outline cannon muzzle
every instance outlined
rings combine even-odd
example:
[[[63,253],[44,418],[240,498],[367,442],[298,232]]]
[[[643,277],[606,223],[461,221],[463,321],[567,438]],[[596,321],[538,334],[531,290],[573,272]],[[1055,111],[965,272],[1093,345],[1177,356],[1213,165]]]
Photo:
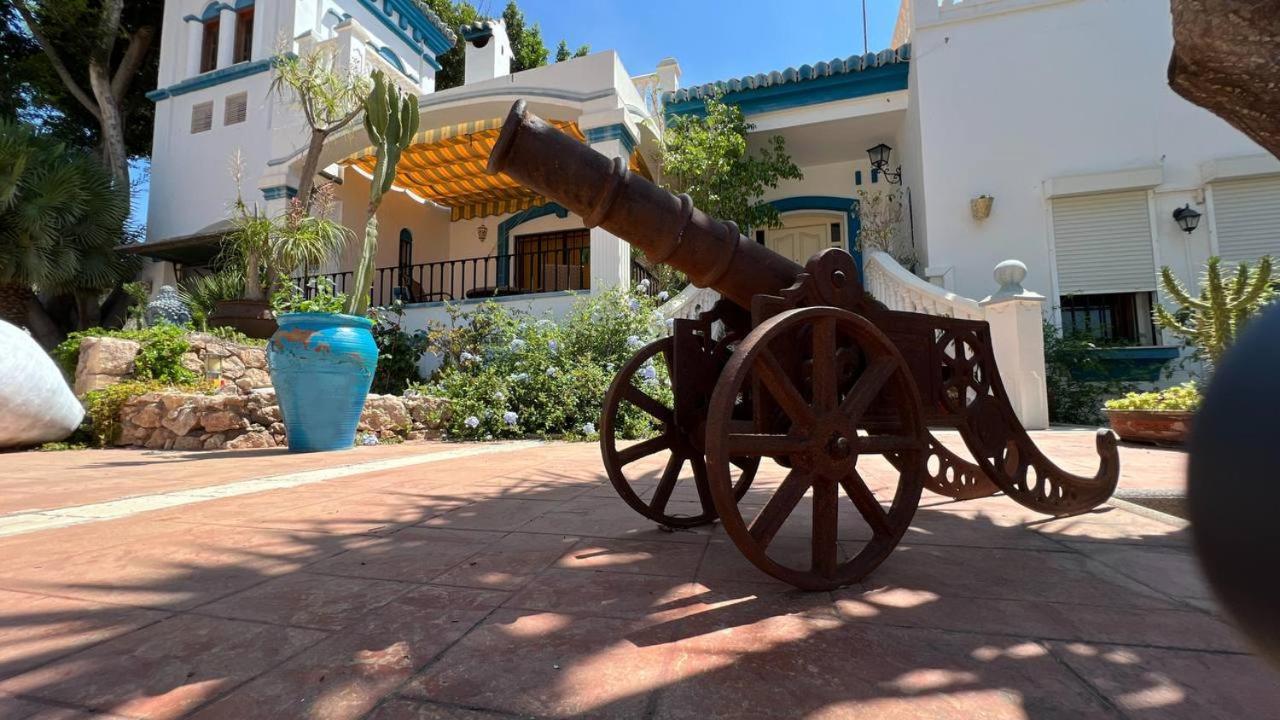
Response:
[[[775,294],[793,284],[802,267],[741,235],[735,223],[718,221],[694,207],[688,195],[676,196],[630,170],[625,158],[609,158],[560,131],[527,110],[523,99],[514,103],[487,164],[489,174],[504,172],[541,195],[556,201],[583,218],[587,227],[600,227],[640,248],[651,262],[667,264],[687,274],[697,287],[710,287],[746,309],[755,294]]]

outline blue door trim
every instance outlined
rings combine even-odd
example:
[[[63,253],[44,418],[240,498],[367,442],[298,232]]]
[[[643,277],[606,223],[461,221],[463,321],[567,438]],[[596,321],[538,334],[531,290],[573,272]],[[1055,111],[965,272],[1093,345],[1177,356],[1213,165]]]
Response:
[[[562,219],[566,218],[570,212],[566,208],[555,202],[550,202],[545,204],[529,208],[513,215],[499,224],[498,229],[497,252],[498,259],[497,282],[499,286],[506,285],[508,281],[509,241],[511,231],[518,226],[538,218],[553,214]]]
[[[853,256],[861,276],[862,270],[862,255],[857,245],[857,239],[860,228],[860,221],[858,213],[858,202],[855,198],[834,196],[797,196],[769,201],[770,205],[780,213],[810,210],[835,211],[845,213],[845,249]]]

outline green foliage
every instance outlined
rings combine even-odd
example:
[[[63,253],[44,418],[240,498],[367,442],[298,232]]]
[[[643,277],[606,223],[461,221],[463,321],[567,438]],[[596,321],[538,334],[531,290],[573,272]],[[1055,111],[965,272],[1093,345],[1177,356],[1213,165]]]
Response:
[[[93,444],[99,447],[108,447],[118,439],[121,430],[120,411],[129,400],[146,393],[173,390],[211,394],[217,388],[207,383],[176,383],[152,379],[127,381],[87,393],[83,399],[85,405],[89,435]]]
[[[466,316],[452,306],[450,327],[432,329],[430,347],[444,362],[429,382],[417,389],[423,393],[449,399],[445,430],[448,437],[460,439],[486,439],[529,435],[587,437],[595,434],[604,396],[616,371],[643,345],[658,337],[663,329],[652,298],[617,289],[577,300],[568,316],[559,324],[548,318],[538,319],[495,302],[484,303]],[[623,437],[643,437],[654,430],[646,416],[627,405],[620,424]],[[670,402],[670,386],[664,365],[657,362],[653,379],[644,380],[646,392]]]
[[[15,117],[31,126],[38,126],[61,144],[87,152],[98,152],[102,144],[102,126],[97,114],[74,96],[17,13],[14,0],[0,1],[0,82],[0,117]],[[114,46],[111,56],[115,61],[107,73],[114,76],[127,44],[140,38],[144,27],[150,33],[148,49],[137,68],[115,93],[122,113],[121,130],[128,154],[135,157],[151,154],[155,103],[145,98],[145,93],[154,88],[159,56],[159,36],[163,15],[164,0],[130,0],[124,2],[119,26],[106,36]],[[86,94],[92,95],[87,63],[100,36],[86,29],[99,27],[103,3],[96,0],[25,0],[25,4],[40,25],[42,33],[62,60],[74,82]]]
[[[311,127],[340,129],[357,117],[363,97],[368,93],[370,86],[368,79],[348,72],[339,65],[336,52],[332,50],[320,50],[302,54],[278,52],[271,89],[292,99],[300,109]]]
[[[403,303],[397,300],[389,310],[381,313],[373,329],[373,336],[378,349],[378,360],[371,391],[378,394],[401,394],[409,386],[422,380],[417,364],[429,346],[429,334],[420,330],[408,333],[403,330]]]
[[[1063,336],[1051,322],[1043,325],[1046,371],[1045,376],[1050,420],[1055,423],[1086,425],[1096,425],[1102,420],[1101,409],[1105,399],[1123,392],[1124,386],[1116,381],[1085,381],[1077,378],[1088,375],[1106,376],[1105,367],[1094,351],[1096,347],[1087,335],[1078,333]]]
[[[100,291],[110,289],[136,271],[137,260],[115,250],[125,237],[124,223],[129,211],[128,190],[113,186],[110,174],[96,159],[31,131],[26,127],[0,117],[0,285],[34,286],[48,292]]]
[[[745,120],[741,110],[716,98],[708,98],[704,115],[681,115],[670,120],[663,139],[662,164],[667,188],[678,193],[689,193],[696,207],[717,218],[735,222],[742,229],[780,226],[777,210],[761,199],[766,189],[775,188],[781,180],[800,180],[804,175],[786,152],[785,141],[781,136],[772,136],[756,156],[749,153],[746,136],[756,127]]]
[[[216,330],[208,326],[209,317],[213,314],[219,302],[238,299],[245,296],[245,275],[241,270],[233,266],[224,268],[212,274],[187,277],[181,282],[178,289],[180,297],[191,311],[194,325],[205,331]]]
[[[191,349],[186,337],[188,330],[165,322],[149,328],[125,330],[97,328],[70,333],[67,339],[54,348],[51,354],[68,378],[74,378],[82,341],[88,337],[110,337],[137,341],[141,348],[135,359],[134,377],[140,380],[153,380],[158,382],[183,384],[198,381],[199,375],[183,366],[181,362],[184,354]]]
[[[348,296],[335,290],[333,282],[326,277],[310,279],[307,284],[312,291],[308,298],[299,286],[292,282],[284,283],[272,297],[272,310],[277,316],[287,313],[341,313],[349,302]]]
[[[566,40],[561,39],[557,47],[555,58],[556,63],[564,62],[573,58],[582,57],[590,54],[591,48],[589,44],[583,44],[575,51],[571,51]]]
[[[1175,315],[1157,305],[1154,316],[1160,326],[1183,337],[1210,369],[1215,368],[1248,321],[1262,310],[1275,296],[1271,288],[1272,258],[1264,255],[1253,268],[1246,262],[1240,262],[1233,279],[1225,280],[1220,269],[1221,257],[1209,257],[1201,283],[1199,298],[1192,297],[1167,266],[1162,268],[1161,277],[1164,290],[1181,308]]]
[[[502,15],[511,45],[513,57],[511,70],[513,73],[546,65],[549,57],[549,52],[542,38],[539,23],[527,27],[523,12],[519,8],[515,0],[509,0]]]
[[[257,347],[264,347],[268,344],[268,340],[264,339],[250,337],[232,327],[218,326],[213,326],[201,331],[207,334],[229,342],[244,346]]]
[[[145,317],[146,313],[146,308],[150,298],[149,288],[145,283],[136,281],[122,284],[121,289],[130,297],[130,304],[127,310],[127,318],[135,327],[143,327],[146,323]]]
[[[418,100],[416,95],[402,92],[396,85],[387,82],[382,72],[376,70],[372,73],[373,87],[364,101],[364,127],[374,149],[376,160],[370,183],[370,199],[360,261],[355,269],[353,281],[354,292],[348,297],[347,314],[363,316],[368,308],[376,260],[378,223],[376,213],[384,194],[390,190],[402,152],[410,145],[419,125]]]
[[[1160,391],[1139,393],[1130,391],[1122,397],[1105,401],[1105,407],[1109,410],[1183,411],[1191,412],[1197,409],[1202,399],[1196,383],[1192,381]]]

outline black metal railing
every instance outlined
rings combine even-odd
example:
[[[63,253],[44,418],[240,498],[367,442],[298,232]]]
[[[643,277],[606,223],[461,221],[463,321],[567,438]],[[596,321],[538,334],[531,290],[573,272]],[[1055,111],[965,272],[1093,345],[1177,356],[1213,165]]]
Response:
[[[632,259],[630,272],[632,288],[641,289],[647,294],[651,296],[657,295],[660,291],[656,277],[651,270],[636,260]]]
[[[457,300],[576,290],[589,290],[590,286],[590,248],[582,247],[467,258],[376,269],[371,290],[371,304],[380,307],[389,305],[397,299],[407,303]],[[310,281],[320,278],[329,279],[337,292],[351,293],[354,273],[347,272],[307,275],[294,278],[308,298],[315,293]]]

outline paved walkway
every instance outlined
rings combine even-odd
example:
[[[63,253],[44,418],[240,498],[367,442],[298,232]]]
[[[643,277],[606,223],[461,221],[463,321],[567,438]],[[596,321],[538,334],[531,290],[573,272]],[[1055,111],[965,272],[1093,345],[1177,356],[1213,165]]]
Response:
[[[84,521],[68,527],[15,529],[0,538],[0,718],[440,718],[474,720],[511,717],[702,718],[1280,718],[1280,678],[1247,653],[1234,631],[1216,615],[1181,528],[1110,507],[1077,518],[1045,520],[1000,497],[956,504],[927,494],[906,541],[865,583],[833,593],[800,593],[772,581],[742,560],[718,528],[665,533],[627,509],[604,480],[594,445],[552,444],[530,447],[418,444],[306,457],[260,453],[32,453],[0,456],[0,524],[19,515],[75,516]],[[1176,487],[1182,482],[1180,453],[1125,448],[1122,487]],[[1085,432],[1037,433],[1046,452],[1074,470],[1089,470],[1092,437]],[[779,549],[809,542],[803,511],[779,533]],[[770,465],[744,503],[759,505],[783,472]],[[888,487],[887,465],[860,467],[874,486]],[[854,551],[861,531],[851,511],[840,526]]]

